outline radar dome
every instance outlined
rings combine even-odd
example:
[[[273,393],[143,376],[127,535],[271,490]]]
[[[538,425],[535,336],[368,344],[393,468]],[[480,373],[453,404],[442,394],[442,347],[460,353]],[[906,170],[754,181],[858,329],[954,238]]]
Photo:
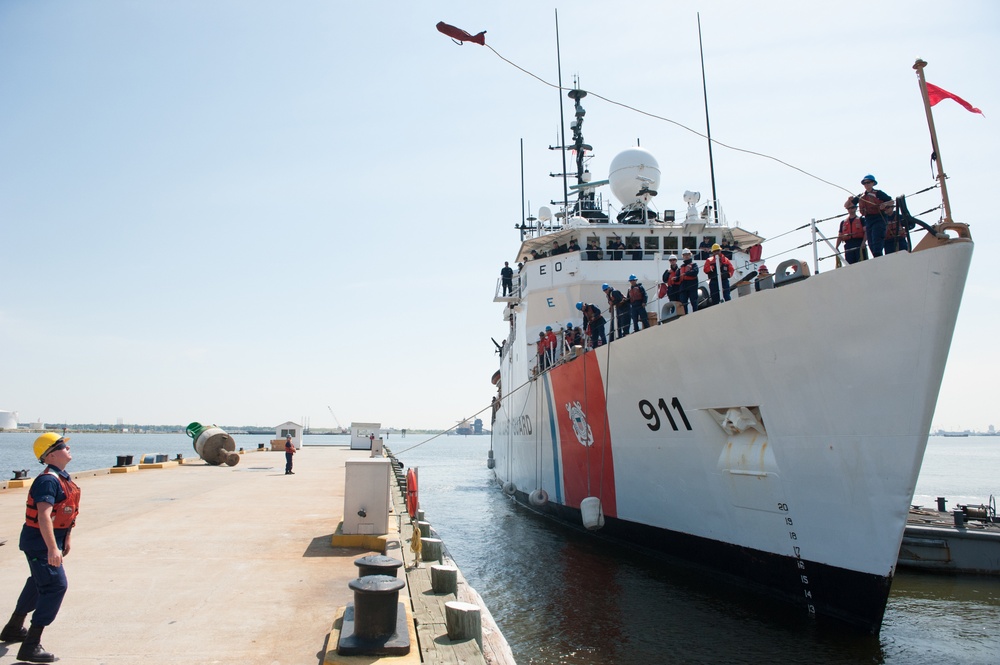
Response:
[[[631,148],[620,153],[611,161],[608,178],[612,192],[622,205],[629,205],[635,203],[644,202],[638,193],[644,188],[655,191],[659,189],[661,173],[657,161],[650,152],[640,148]]]

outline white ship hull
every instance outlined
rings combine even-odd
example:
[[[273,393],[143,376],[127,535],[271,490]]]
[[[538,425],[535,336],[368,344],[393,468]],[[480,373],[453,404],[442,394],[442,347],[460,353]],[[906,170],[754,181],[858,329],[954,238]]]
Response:
[[[602,533],[711,566],[796,603],[811,615],[834,617],[875,632],[879,631],[912,496],[923,456],[972,253],[972,241],[959,240],[909,253],[892,254],[742,297],[627,336],[534,376],[532,334],[547,318],[566,321],[576,314],[573,303],[600,292],[600,284],[651,262],[582,261],[579,253],[527,262],[522,270],[523,298],[500,369],[501,393],[492,430],[496,477],[523,504],[535,492],[534,509],[580,525],[580,506],[585,497],[598,497],[605,521]],[[539,506],[537,490],[544,490],[548,501]],[[647,267],[647,284],[660,274]]]

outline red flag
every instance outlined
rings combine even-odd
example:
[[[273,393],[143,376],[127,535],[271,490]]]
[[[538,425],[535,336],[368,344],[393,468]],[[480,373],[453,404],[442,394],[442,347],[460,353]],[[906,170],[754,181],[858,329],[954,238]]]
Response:
[[[933,106],[943,99],[948,98],[954,100],[969,111],[974,113],[978,113],[984,115],[980,109],[974,107],[968,102],[958,96],[930,83],[926,84],[930,105]]]

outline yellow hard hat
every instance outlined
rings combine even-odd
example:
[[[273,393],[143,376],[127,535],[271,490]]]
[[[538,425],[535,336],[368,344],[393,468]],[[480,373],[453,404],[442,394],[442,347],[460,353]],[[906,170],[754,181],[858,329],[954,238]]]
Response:
[[[33,450],[36,458],[41,462],[46,452],[57,443],[61,441],[68,441],[70,437],[62,437],[58,434],[54,432],[46,432],[35,440],[33,444]]]
[[[721,246],[717,243],[712,245],[711,250],[712,252],[717,251],[721,251]]]

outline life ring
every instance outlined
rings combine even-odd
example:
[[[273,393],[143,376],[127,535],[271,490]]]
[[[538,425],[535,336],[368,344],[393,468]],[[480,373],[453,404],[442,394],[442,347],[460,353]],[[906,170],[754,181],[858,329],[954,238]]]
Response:
[[[418,496],[417,477],[414,469],[410,468],[407,472],[406,481],[406,505],[408,514],[412,518],[416,518],[418,503]]]

